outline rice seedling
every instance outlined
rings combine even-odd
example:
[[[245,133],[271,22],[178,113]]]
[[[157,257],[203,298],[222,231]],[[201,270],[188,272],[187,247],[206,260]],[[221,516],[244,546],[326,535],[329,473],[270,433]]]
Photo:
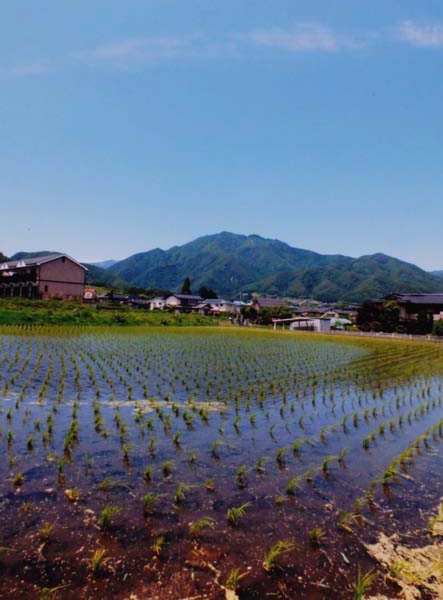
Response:
[[[65,489],[65,494],[69,501],[74,503],[79,501],[80,497],[80,493],[78,489],[79,488],[68,488],[70,489]]]
[[[44,587],[39,591],[39,600],[57,600],[59,592],[64,589],[70,587],[70,584],[63,584],[65,585],[61,585],[50,588]]]
[[[145,494],[143,497],[143,513],[145,517],[152,513],[159,499],[158,495],[154,493],[148,493],[150,494]]]
[[[286,486],[286,493],[289,495],[295,495],[296,490],[301,488],[301,482],[302,476],[295,476],[297,477],[292,477],[288,482]]]
[[[275,569],[277,565],[277,560],[283,555],[292,551],[296,546],[292,541],[284,540],[276,543],[269,549],[264,558],[263,563],[263,568],[269,572]]]
[[[237,468],[236,477],[237,483],[240,488],[244,488],[246,486],[247,478],[247,468],[245,465],[241,465]]]
[[[202,530],[207,529],[214,529],[216,522],[214,518],[210,517],[203,517],[195,521],[189,522],[189,530],[192,535],[198,535]]]
[[[143,479],[147,482],[151,482],[152,480],[153,468],[152,466],[148,466],[144,469],[143,474]]]
[[[151,548],[153,552],[157,558],[160,558],[165,546],[165,540],[164,536],[159,535],[161,536],[157,536],[151,546]]]
[[[22,486],[25,480],[25,479],[24,475],[20,472],[19,472],[15,474],[12,479],[13,483],[14,486],[18,487]]]
[[[251,505],[250,501],[237,507],[228,508],[227,513],[227,520],[230,525],[234,526],[238,525],[240,519],[246,515],[246,511]]]
[[[220,459],[220,454],[219,456],[218,448],[224,444],[225,443],[221,440],[217,439],[212,444],[211,448],[211,452],[212,456],[216,459]]]
[[[319,527],[315,527],[311,529],[310,529],[308,533],[308,540],[310,545],[315,548],[319,547],[322,543],[325,537],[325,533],[323,529]]]
[[[276,460],[279,466],[282,468],[285,466],[285,457],[288,451],[288,447],[284,445],[284,447],[279,448],[276,453]]]
[[[238,568],[233,568],[229,573],[226,579],[225,583],[225,587],[229,590],[237,591],[239,589],[241,580],[246,577],[250,573],[247,571],[243,572]]]
[[[349,448],[345,447],[347,448],[343,448],[339,453],[337,459],[340,465],[341,463],[341,466],[344,462],[344,458],[348,455],[349,451]]]
[[[205,485],[206,490],[210,491],[208,492],[213,492],[215,491],[214,478],[208,478],[205,482],[204,487]]]
[[[42,540],[46,542],[50,540],[51,537],[54,529],[54,524],[49,522],[45,522],[39,531],[39,536]]]
[[[333,455],[329,455],[324,458],[322,464],[322,470],[325,475],[329,473],[329,465],[332,461],[337,460],[338,457]]]
[[[357,514],[350,512],[344,511],[340,513],[337,523],[338,528],[349,533],[355,534],[354,526],[359,524],[359,519],[361,516]]]
[[[181,504],[185,500],[187,492],[196,487],[196,486],[192,484],[187,484],[182,482],[177,485],[177,487],[174,496],[174,502],[177,504]]]
[[[106,556],[106,551],[102,548],[93,551],[89,559],[89,565],[93,575],[97,576],[101,570],[102,571],[105,565],[110,561],[110,557]]]
[[[114,505],[106,505],[102,510],[99,516],[98,523],[99,527],[104,531],[109,530],[112,524],[112,518],[116,515],[122,510],[121,507]]]
[[[378,577],[378,575],[373,568],[364,574],[362,574],[360,564],[358,567],[356,582],[353,584],[354,596],[355,600],[363,600],[366,594],[370,589]]]
[[[173,472],[174,464],[172,461],[166,460],[162,462],[162,472],[164,477],[168,477]]]

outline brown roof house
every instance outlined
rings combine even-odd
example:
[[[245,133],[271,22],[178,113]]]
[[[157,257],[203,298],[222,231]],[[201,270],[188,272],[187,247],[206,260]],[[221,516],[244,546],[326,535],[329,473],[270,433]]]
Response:
[[[400,308],[400,317],[406,320],[417,319],[418,315],[423,313],[438,319],[443,311],[443,293],[411,293],[409,294],[392,294],[386,297],[382,300],[377,301],[377,303],[384,303],[388,301],[393,301],[397,303]]]
[[[87,268],[66,254],[50,254],[47,255],[0,263],[0,297],[15,297],[47,299],[55,298],[66,300],[82,300],[85,282],[85,275]]]
[[[289,305],[286,300],[281,298],[261,297],[255,297],[252,304],[256,310],[260,310],[264,308],[277,308]]]

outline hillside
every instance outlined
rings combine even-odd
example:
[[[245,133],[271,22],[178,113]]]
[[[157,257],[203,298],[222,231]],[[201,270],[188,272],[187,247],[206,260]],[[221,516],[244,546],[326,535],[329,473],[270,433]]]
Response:
[[[123,289],[129,286],[129,284],[121,279],[117,276],[111,273],[109,273],[107,269],[101,268],[93,264],[83,263],[88,270],[86,273],[86,284],[91,286],[108,287],[112,288]]]
[[[91,263],[92,265],[106,270],[118,262],[119,261],[117,261],[113,259],[108,259],[110,260],[107,260],[95,263]]]
[[[344,300],[357,301],[381,296],[393,292],[443,292],[443,280],[413,265],[382,254],[353,258],[340,255],[324,255],[311,251],[295,248],[278,240],[265,239],[257,235],[240,235],[223,232],[218,234],[201,237],[182,246],[176,246],[166,251],[158,249],[136,254],[110,267],[105,273],[116,276],[132,285],[147,288],[161,287],[178,290],[186,276],[190,276],[194,291],[203,285],[213,288],[221,295],[233,297],[242,292],[257,292],[269,294],[308,297],[326,301]]]
[[[443,270],[439,270],[437,271],[433,271],[431,274],[437,277],[442,278],[443,278]]]

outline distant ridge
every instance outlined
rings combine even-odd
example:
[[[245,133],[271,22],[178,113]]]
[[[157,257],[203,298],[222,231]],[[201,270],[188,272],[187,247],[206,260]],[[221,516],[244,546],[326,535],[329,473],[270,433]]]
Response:
[[[325,255],[312,251],[293,247],[279,240],[264,238],[258,235],[246,235],[222,232],[217,234],[203,236],[181,246],[175,246],[167,250],[156,249],[135,254],[106,268],[86,263],[88,284],[119,288],[128,287],[179,290],[185,277],[190,277],[194,292],[204,285],[215,290],[219,295],[231,298],[239,297],[241,293],[257,293],[275,296],[285,296],[311,298],[323,301],[338,301],[359,302],[393,293],[434,293],[443,292],[443,270],[429,273],[414,265],[380,253],[353,258],[341,255]],[[19,252],[10,258],[17,261],[23,258],[54,253],[49,251],[29,252]]]
[[[311,251],[292,247],[278,240],[267,239],[257,235],[244,235],[225,232],[216,234],[204,236],[180,246],[175,246],[167,250],[156,249],[136,254],[113,265],[106,271],[133,286],[145,288],[164,288],[178,290],[186,276],[190,276],[194,291],[204,285],[216,290],[221,296],[234,297],[243,292],[313,298],[325,301],[358,301],[383,296],[393,292],[443,292],[443,280],[413,265],[381,253],[355,258],[339,255],[324,255]]]
[[[118,262],[119,261],[117,261],[113,259],[108,259],[110,260],[100,261],[102,262],[90,263],[94,266],[101,268],[105,270],[109,268]]]

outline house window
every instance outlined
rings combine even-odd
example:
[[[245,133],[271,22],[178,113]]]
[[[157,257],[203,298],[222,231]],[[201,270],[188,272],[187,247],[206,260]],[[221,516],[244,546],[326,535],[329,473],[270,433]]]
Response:
[[[62,258],[62,262],[65,263],[66,257],[63,256]]]
[[[44,288],[44,292],[47,293],[48,291],[48,285],[45,285]]]

